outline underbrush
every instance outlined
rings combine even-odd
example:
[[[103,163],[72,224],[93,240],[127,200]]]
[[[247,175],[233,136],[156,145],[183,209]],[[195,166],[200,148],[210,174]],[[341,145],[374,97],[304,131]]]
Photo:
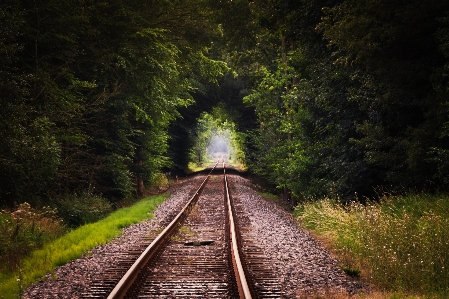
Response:
[[[203,163],[189,162],[188,164],[188,168],[186,172],[188,173],[192,173],[200,171],[205,169],[206,168]]]
[[[0,276],[0,298],[20,298],[20,294],[22,290],[48,273],[51,273],[55,268],[79,257],[100,244],[104,244],[121,234],[121,229],[130,225],[152,217],[153,210],[169,196],[164,194],[143,199],[132,206],[117,210],[105,218],[97,222],[84,225],[70,231],[57,239],[53,239],[57,236],[52,236],[53,240],[47,242],[39,249],[32,247],[33,251],[29,250],[30,254],[26,257],[22,257],[18,262],[18,266],[14,269],[1,269]]]
[[[160,173],[160,172],[152,175],[150,182],[146,186],[148,190],[146,194],[149,195],[158,194],[166,192],[170,187],[170,180],[168,176],[168,174]]]
[[[54,203],[58,210],[58,214],[64,219],[67,226],[71,228],[75,228],[85,224],[97,221],[105,217],[112,212],[113,209],[108,200],[102,197],[90,194],[83,194],[79,195],[71,195],[59,200]]]
[[[333,249],[340,260],[342,269],[349,274],[362,277],[375,285],[381,290],[394,293],[391,298],[406,298],[396,294],[414,295],[424,298],[448,298],[449,294],[449,196],[410,195],[401,197],[386,197],[381,199],[379,203],[372,202],[365,205],[358,203],[343,206],[334,201],[327,199],[316,202],[302,204],[296,207],[295,214],[305,228],[309,229],[331,241]]]
[[[0,271],[13,271],[17,268],[22,257],[27,255],[33,250],[40,247],[47,242],[63,234],[65,230],[62,219],[59,218],[56,210],[45,207],[40,210],[33,209],[28,203],[23,203],[13,210],[4,210],[0,212]]]
[[[242,163],[236,159],[230,159],[226,162],[230,165],[240,171],[246,171],[247,169],[246,165]]]

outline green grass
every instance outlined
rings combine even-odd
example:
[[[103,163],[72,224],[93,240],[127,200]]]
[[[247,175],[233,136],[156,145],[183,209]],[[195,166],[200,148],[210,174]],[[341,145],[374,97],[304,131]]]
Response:
[[[299,205],[294,212],[303,226],[324,237],[329,241],[334,251],[339,257],[342,269],[347,269],[374,284],[381,290],[396,294],[413,295],[422,298],[449,298],[449,196],[410,195],[410,196],[383,198],[380,203],[370,203],[365,206],[357,203],[347,206],[342,206],[329,199]]]
[[[205,169],[207,167],[202,164],[200,164],[193,162],[189,162],[187,171],[188,173],[192,173],[200,171]]]
[[[48,207],[44,207],[40,209],[33,209],[29,203],[22,203],[12,210],[0,210],[0,273],[3,271],[14,271],[18,266],[22,259],[35,249],[40,248],[45,244],[63,235],[66,231],[63,220],[59,217],[56,209],[52,209]]]
[[[20,294],[22,290],[38,280],[46,274],[52,272],[55,268],[80,257],[91,249],[101,244],[104,244],[121,234],[121,229],[144,220],[152,217],[153,210],[169,196],[167,195],[159,195],[143,199],[134,205],[129,207],[118,210],[100,221],[82,226],[47,244],[41,249],[33,251],[30,256],[21,261],[19,271],[11,272],[5,272],[0,274],[0,298],[20,298]]]
[[[247,169],[246,165],[245,165],[242,163],[234,159],[230,159],[226,162],[230,165],[240,171],[246,171]]]

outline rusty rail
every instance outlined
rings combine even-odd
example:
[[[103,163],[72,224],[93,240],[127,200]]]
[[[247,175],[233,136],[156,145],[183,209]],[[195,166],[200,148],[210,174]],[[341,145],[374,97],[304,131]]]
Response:
[[[209,179],[211,174],[215,169],[219,162],[217,162],[202,183],[195,193],[181,211],[171,222],[152,242],[145,250],[129,269],[111,292],[107,298],[110,299],[118,299],[124,298],[141,271],[152,257],[153,257],[165,241],[175,230],[178,225],[186,216],[200,195],[202,190]],[[236,283],[238,287],[239,297],[242,298],[248,299],[252,298],[240,257],[237,238],[236,230],[227,180],[225,168],[225,163],[223,162],[223,168],[225,191],[225,199],[227,203],[229,225],[230,229],[230,240],[232,259],[232,263],[234,267],[234,274],[236,279]]]
[[[151,243],[134,263],[122,278],[111,292],[107,298],[108,299],[119,299],[124,298],[129,288],[131,287],[141,270],[148,262],[154,255],[160,247],[164,242],[167,237],[176,229],[177,225],[186,214],[188,213],[189,209],[195,201],[200,195],[203,188],[209,179],[210,175],[217,165],[218,161],[212,169],[209,174],[202,183],[195,193],[176,217],[172,221]]]
[[[228,210],[229,220],[230,224],[231,246],[232,257],[234,268],[235,275],[239,292],[240,299],[241,298],[249,299],[252,298],[248,285],[245,274],[240,257],[239,250],[238,251],[239,245],[237,239],[236,229],[235,225],[234,218],[232,211],[231,200],[229,195],[229,191],[225,169],[223,162],[225,189]]]

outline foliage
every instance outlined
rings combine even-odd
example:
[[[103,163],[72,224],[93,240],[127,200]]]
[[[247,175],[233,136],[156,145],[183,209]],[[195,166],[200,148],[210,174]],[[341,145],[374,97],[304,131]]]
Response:
[[[35,117],[33,108],[27,102],[30,92],[31,72],[17,67],[24,46],[17,41],[23,34],[24,23],[23,16],[20,6],[16,1],[3,1],[0,5],[0,94],[0,103],[2,108],[0,112],[0,198],[3,206],[7,204],[11,209],[14,205],[14,200],[6,201],[6,198],[20,198],[28,200],[38,200],[39,193],[51,186],[57,169],[60,152],[54,138],[51,134],[52,124],[46,116]]]
[[[449,90],[449,83],[447,79],[449,75],[449,13],[445,13],[447,15],[438,19],[441,25],[436,35],[440,44],[440,48],[446,59],[446,63],[445,64],[440,78],[438,79],[443,82],[435,90],[439,96],[445,96]],[[439,147],[435,147],[431,149],[430,153],[435,155],[431,158],[437,166],[438,170],[436,177],[440,180],[442,180],[445,184],[449,183],[448,170],[449,170],[448,159],[449,150],[447,148]],[[449,122],[446,120],[443,126],[442,135],[439,137],[447,138],[449,135]],[[448,103],[446,98],[445,103],[446,108],[448,107]]]
[[[105,197],[114,204],[131,197],[142,197],[153,176],[163,170],[181,171],[189,163],[189,150],[198,145],[192,135],[197,120],[203,112],[214,114],[213,107],[220,106],[232,116],[239,150],[234,154],[270,183],[300,199],[329,195],[348,202],[358,195],[375,196],[372,186],[388,186],[398,190],[402,185],[423,189],[431,183],[434,189],[447,189],[448,113],[447,105],[448,21],[449,4],[444,1],[363,0],[233,1],[112,1],[93,3],[78,0],[33,2],[7,0],[0,4],[1,97],[0,150],[0,196],[4,207],[27,201],[40,206],[49,198],[60,198],[67,195],[87,193]]]
[[[17,269],[22,258],[34,250],[39,248],[46,243],[62,235],[65,231],[65,227],[62,221],[58,216],[56,210],[45,206],[42,210],[33,209],[28,203],[23,203],[13,210],[9,211],[4,210],[0,212],[0,240],[2,245],[0,251],[0,271],[13,271]]]
[[[98,221],[103,218],[105,218],[108,214],[112,212],[112,207],[107,199],[91,194],[82,194],[80,195],[74,195],[61,199],[54,203],[58,210],[58,215],[64,219],[66,225],[70,228],[75,228],[79,226]]]
[[[75,229],[60,237],[55,239],[56,235],[52,235],[51,242],[47,242],[42,248],[38,249],[35,247],[31,254],[25,258],[20,260],[19,269],[13,272],[1,272],[0,277],[2,282],[0,285],[0,293],[7,298],[12,298],[19,295],[20,290],[25,288],[46,274],[52,272],[55,268],[75,259],[80,257],[88,251],[99,245],[107,242],[121,234],[123,228],[152,217],[152,213],[155,208],[166,199],[168,195],[164,194],[143,199],[131,207],[120,209],[111,214],[107,217],[97,222],[84,225]]]
[[[448,287],[449,275],[448,268],[449,264],[448,221],[448,201],[446,196],[428,195],[409,195],[400,197],[392,196],[386,196],[378,203],[371,202],[366,205],[354,202],[349,205],[343,206],[332,200],[327,199],[312,203],[306,203],[299,205],[296,209],[296,216],[304,226],[330,239],[335,246],[335,251],[339,255],[342,267],[348,269],[361,270],[361,275],[381,288],[390,291],[398,291],[420,295],[435,296],[439,298],[447,297],[449,291]]]
[[[250,6],[251,17],[259,38],[258,43],[249,43],[254,60],[248,59],[240,72],[251,76],[254,83],[252,93],[245,97],[245,102],[256,110],[260,127],[252,141],[256,151],[251,157],[250,168],[270,183],[289,192],[298,199],[328,196],[346,201],[375,196],[374,187],[382,186],[397,190],[406,187],[421,189],[430,187],[434,190],[447,190],[447,152],[449,144],[446,133],[447,125],[447,19],[448,3],[443,1],[431,1],[424,4],[419,1],[313,1],[303,0],[294,2],[268,1],[254,1]],[[259,52],[265,53],[269,59],[260,59]],[[270,44],[273,50],[265,49]]]
[[[281,188],[286,188],[293,191],[296,196],[301,195],[297,184],[301,184],[300,174],[307,166],[308,160],[304,153],[302,142],[303,136],[303,130],[301,124],[308,120],[309,115],[302,102],[303,98],[308,96],[307,86],[307,82],[304,81],[292,84],[292,80],[295,76],[291,68],[279,61],[279,67],[273,74],[266,69],[262,69],[265,75],[257,90],[250,95],[244,98],[247,103],[255,106],[258,117],[261,123],[260,133],[259,150],[261,157],[255,167],[255,172],[268,178],[268,180]]]
[[[358,124],[358,130],[363,136],[353,141],[365,150],[365,161],[382,169],[387,181],[404,184],[421,185],[427,179],[434,179],[435,164],[429,159],[431,147],[447,148],[447,140],[440,138],[446,116],[444,94],[438,91],[441,87],[441,68],[444,63],[435,38],[438,27],[437,19],[449,6],[439,1],[431,1],[423,5],[418,1],[412,1],[405,4],[401,1],[366,1],[362,3],[357,1],[345,1],[344,3],[328,10],[326,20],[319,25],[323,27],[324,36],[329,40],[329,44],[337,46],[334,52],[337,63],[341,62],[351,73],[351,79],[357,88],[348,90],[352,100],[358,101],[369,117],[363,122]]]
[[[192,149],[198,146],[197,133],[201,125],[198,120],[201,120],[205,114],[211,115],[222,122],[227,121],[231,133],[231,137],[239,146],[234,148],[239,150],[233,158],[241,159],[239,163],[245,164],[250,152],[246,149],[250,144],[248,136],[248,130],[254,129],[257,124],[254,109],[245,106],[241,100],[242,95],[246,93],[245,88],[246,80],[240,77],[236,77],[232,74],[228,73],[218,80],[218,84],[205,84],[203,89],[194,94],[195,104],[180,110],[181,116],[171,124],[170,130],[169,151],[169,155],[173,163],[170,170],[173,174],[182,174],[187,167],[188,163],[192,161],[198,162],[198,152],[193,159]]]
[[[242,149],[244,138],[240,133],[236,131],[235,123],[232,121],[232,117],[226,113],[223,107],[218,106],[213,109],[212,113],[203,113],[198,120],[196,128],[191,137],[193,144],[191,155],[191,161],[201,164],[212,159],[213,160],[217,159],[219,155],[228,155],[224,158],[233,159],[242,162],[244,161],[244,153]]]
[[[193,103],[192,94],[208,82],[214,82],[228,70],[226,63],[211,58],[212,41],[221,34],[209,19],[211,12],[208,1],[120,1],[88,3],[84,1],[50,1],[36,2],[7,0],[0,3],[0,34],[1,68],[0,99],[2,107],[0,129],[0,196],[3,206],[12,206],[26,200],[39,207],[49,199],[69,197],[75,194],[89,194],[105,198],[114,205],[130,197],[141,197],[145,192],[145,185],[152,185],[152,177],[171,164],[167,155],[170,123],[180,116],[178,110]]]

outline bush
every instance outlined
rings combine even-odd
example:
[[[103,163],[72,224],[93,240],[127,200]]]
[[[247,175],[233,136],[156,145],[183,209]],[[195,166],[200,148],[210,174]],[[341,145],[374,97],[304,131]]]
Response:
[[[40,247],[47,242],[61,235],[65,232],[65,228],[61,219],[57,217],[57,210],[45,207],[41,210],[34,209],[27,203],[22,203],[14,210],[10,211],[4,210],[0,212],[0,244],[3,244],[0,248],[0,270],[7,270],[12,271],[18,268],[21,259],[35,249]]]
[[[56,239],[46,243],[42,248],[35,250],[21,261],[20,266],[16,271],[12,272],[5,271],[0,273],[0,298],[20,298],[21,289],[22,290],[43,277],[44,274],[50,273],[57,267],[82,256],[82,255],[98,245],[107,243],[108,241],[122,233],[122,228],[149,218],[153,217],[153,212],[157,206],[163,202],[169,195],[165,194],[142,199],[130,207],[119,209],[98,222],[85,225],[72,230]]]
[[[60,200],[54,204],[58,207],[59,214],[64,220],[69,228],[74,228],[89,223],[95,222],[105,217],[113,211],[112,207],[108,200],[99,196],[85,193],[81,195],[73,195]]]
[[[147,191],[147,195],[156,193],[158,194],[162,193],[166,191],[170,188],[170,181],[168,175],[160,172],[156,172],[151,175],[149,180],[145,183]]]
[[[343,269],[361,270],[363,276],[383,289],[408,293],[440,296],[445,299],[449,294],[449,201],[447,197],[427,196],[384,197],[380,203],[372,203],[365,205],[354,203],[346,207],[330,200],[324,200],[314,203],[303,204],[297,208],[296,215],[304,226],[330,238],[336,246],[336,252],[340,258]]]

